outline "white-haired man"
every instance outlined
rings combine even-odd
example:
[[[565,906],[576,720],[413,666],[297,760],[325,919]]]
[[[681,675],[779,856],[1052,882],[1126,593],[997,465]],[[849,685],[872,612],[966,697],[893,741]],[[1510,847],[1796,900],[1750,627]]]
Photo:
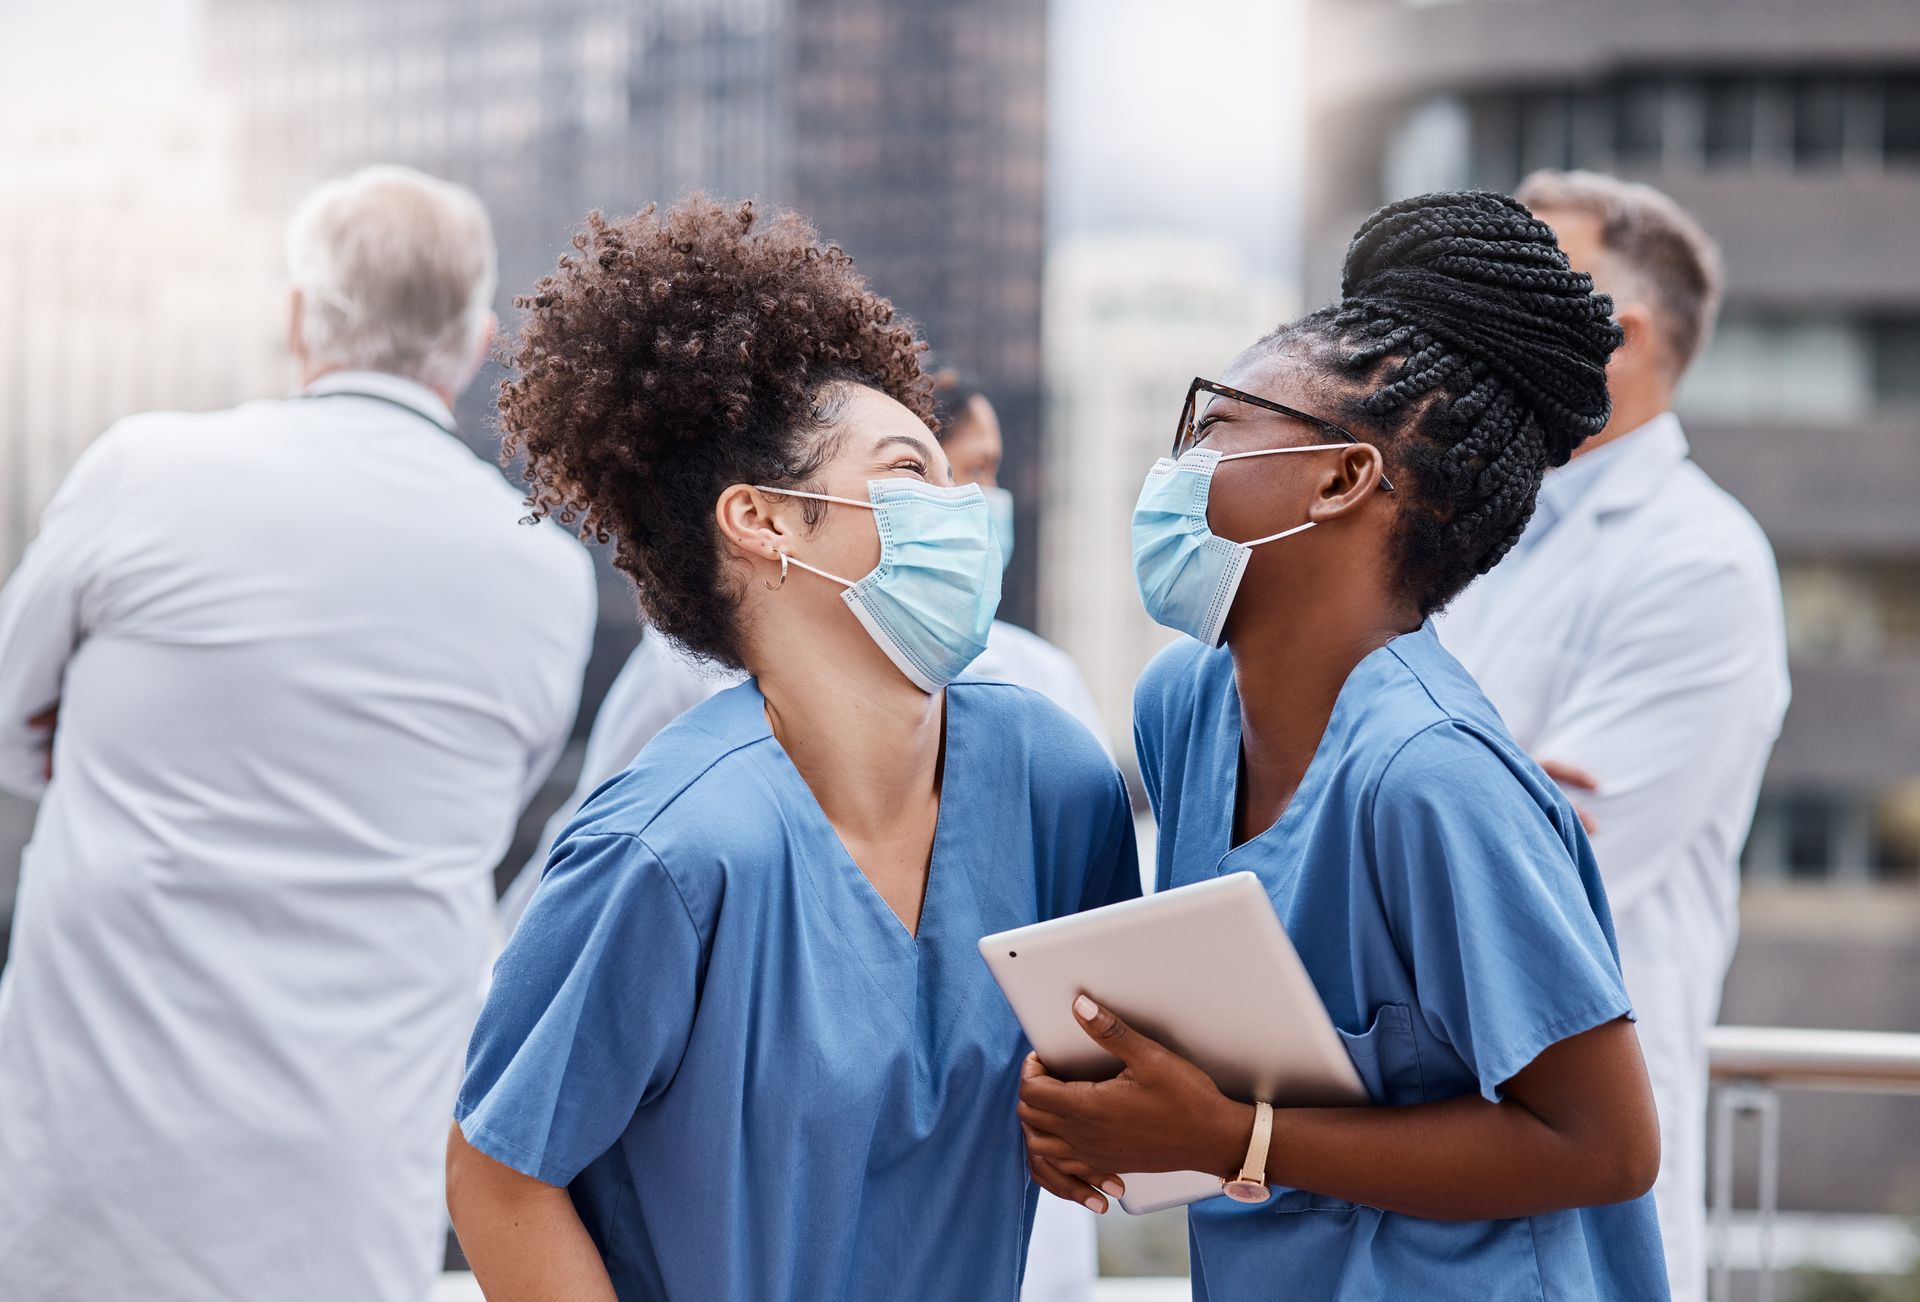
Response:
[[[1706,1030],[1714,1023],[1737,932],[1738,859],[1789,693],[1778,575],[1768,542],[1748,513],[1693,464],[1671,402],[1681,377],[1710,334],[1721,288],[1717,250],[1696,223],[1668,197],[1643,185],[1585,171],[1529,176],[1516,196],[1554,229],[1572,265],[1612,297],[1625,339],[1608,364],[1611,423],[1543,482],[1535,515],[1513,552],[1461,597],[1439,626],[1444,642],[1478,679],[1516,738],[1569,790],[1589,827],[1612,907],[1622,964],[1661,1121],[1662,1164],[1655,1190],[1674,1302],[1700,1302],[1705,1288]]]
[[[0,785],[43,800],[22,873],[10,963],[0,979],[0,1295],[44,1302],[421,1302],[444,1251],[441,1144],[493,931],[492,870],[530,793],[553,761],[574,716],[595,602],[586,554],[554,527],[521,527],[518,496],[456,437],[450,406],[476,373],[494,330],[495,251],[487,213],[470,192],[404,168],[369,168],[316,190],[290,225],[291,347],[304,386],[295,397],[204,415],[148,414],[117,423],[85,451],[45,514],[41,534],[0,596]]]

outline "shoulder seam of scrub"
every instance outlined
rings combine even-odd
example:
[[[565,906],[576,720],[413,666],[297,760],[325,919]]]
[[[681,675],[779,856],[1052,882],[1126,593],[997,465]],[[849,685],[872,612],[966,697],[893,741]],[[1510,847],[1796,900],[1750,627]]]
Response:
[[[638,839],[643,837],[656,821],[691,789],[723,761],[735,754],[772,739],[770,734],[729,743],[695,723],[688,723],[687,730],[723,744],[726,748],[715,754],[693,771],[684,775],[678,786],[652,810],[638,828],[630,830],[621,829],[587,834],[602,835],[629,835]]]
[[[697,939],[703,939],[700,927],[694,916],[684,890],[673,870],[641,832],[621,831],[582,832],[564,839],[571,840],[604,839],[618,839],[636,844],[658,866],[662,874],[669,883]]]
[[[689,904],[685,892],[674,871],[666,861],[642,835],[635,834],[632,839],[652,858],[668,881],[681,905],[697,943],[704,945],[705,938]]]
[[[1407,749],[1426,734],[1441,728],[1451,726],[1466,728],[1469,732],[1476,732],[1470,724],[1449,714],[1429,723],[1403,739],[1380,769],[1379,777],[1373,782],[1367,796],[1366,822],[1370,827],[1375,820],[1379,791],[1386,785],[1390,772]]]
[[[1423,727],[1419,732],[1424,732],[1439,722],[1452,722],[1464,725],[1468,723],[1439,701],[1419,671],[1405,659],[1397,647],[1390,643],[1385,647],[1401,665],[1406,673],[1419,688],[1421,692],[1439,714],[1441,718]],[[1417,732],[1405,740],[1410,742],[1421,733]]]

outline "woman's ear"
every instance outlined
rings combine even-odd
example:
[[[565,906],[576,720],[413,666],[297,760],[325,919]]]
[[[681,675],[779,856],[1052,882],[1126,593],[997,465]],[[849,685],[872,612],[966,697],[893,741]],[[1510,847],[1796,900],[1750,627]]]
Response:
[[[1328,465],[1323,472],[1309,510],[1309,519],[1321,523],[1336,519],[1358,508],[1379,490],[1384,470],[1384,459],[1379,449],[1370,443],[1360,442],[1327,455]]]
[[[799,519],[796,505],[786,501],[777,508],[761,490],[742,484],[735,484],[724,490],[716,501],[715,517],[718,528],[731,553],[741,559],[777,562],[779,555],[796,545]]]

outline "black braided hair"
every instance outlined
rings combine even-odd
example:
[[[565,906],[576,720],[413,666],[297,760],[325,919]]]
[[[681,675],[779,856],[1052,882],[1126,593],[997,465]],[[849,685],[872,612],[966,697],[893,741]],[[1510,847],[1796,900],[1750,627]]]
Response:
[[[1531,516],[1544,470],[1564,464],[1581,442],[1606,426],[1610,410],[1604,367],[1622,337],[1607,296],[1595,293],[1589,275],[1571,270],[1550,228],[1511,198],[1488,192],[1448,192],[1407,198],[1377,210],[1360,228],[1346,254],[1341,301],[1273,333],[1263,343],[1275,348],[1309,342],[1324,347],[1339,377],[1357,388],[1348,419],[1377,431],[1402,503],[1397,541],[1402,588],[1425,615],[1439,608],[1508,553]]]

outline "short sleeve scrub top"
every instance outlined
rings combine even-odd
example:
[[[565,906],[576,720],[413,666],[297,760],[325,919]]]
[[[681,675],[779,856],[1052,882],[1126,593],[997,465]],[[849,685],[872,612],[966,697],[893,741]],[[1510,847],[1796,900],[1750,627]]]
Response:
[[[1095,740],[1044,698],[1010,685],[962,679],[948,688],[942,797],[920,926],[912,935],[854,863],[767,724],[763,698],[751,680],[697,706],[656,737],[633,766],[595,792],[554,847],[545,875],[501,959],[472,1043],[455,1114],[469,1143],[503,1164],[568,1191],[624,1302],[1014,1301],[1035,1200],[1014,1107],[1025,1040],[975,947],[981,935],[1130,897],[1139,891],[1131,817],[1122,781]]]
[[[1231,842],[1241,750],[1241,716],[1230,654],[1184,638],[1155,659],[1135,693],[1136,741],[1145,784],[1159,820],[1157,879],[1162,888],[1245,870],[1260,877],[1376,1104],[1406,1105],[1476,1092],[1497,1101],[1503,1084],[1554,1042],[1630,1014],[1597,865],[1574,811],[1554,784],[1511,740],[1490,703],[1426,625],[1367,655],[1349,676],[1297,794],[1272,828],[1236,847]],[[1215,1198],[1190,1209],[1193,1292],[1199,1302],[1418,1300],[1425,1302],[1644,1302],[1669,1296],[1652,1199],[1502,1221],[1442,1222],[1395,1214],[1293,1189],[1255,1207]]]

